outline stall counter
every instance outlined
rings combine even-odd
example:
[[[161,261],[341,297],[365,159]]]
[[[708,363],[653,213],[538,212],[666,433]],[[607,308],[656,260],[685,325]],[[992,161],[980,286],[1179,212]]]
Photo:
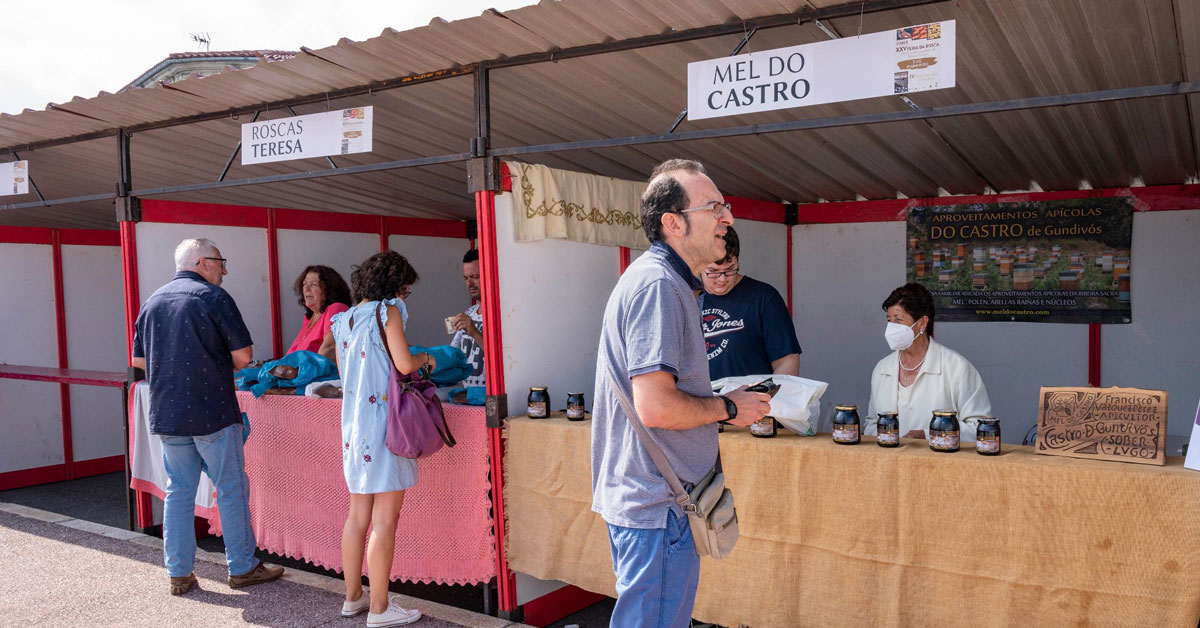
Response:
[[[271,395],[255,399],[250,392],[237,392],[240,409],[248,415],[251,431],[245,447],[246,469],[251,485],[251,521],[260,549],[302,560],[341,572],[340,537],[350,501],[342,470],[340,415],[341,400]],[[392,580],[448,584],[475,584],[488,581],[497,574],[490,495],[490,455],[483,407],[444,405],[446,420],[458,444],[419,461],[419,481],[406,494],[398,525]],[[163,497],[165,474],[155,480],[154,464],[161,472],[161,457],[154,458],[146,422],[147,386],[138,385],[130,413],[134,476],[133,487]],[[211,532],[220,534],[220,522],[215,509],[200,506],[211,501],[198,494],[197,515],[209,518]]]
[[[848,625],[908,626],[1109,625],[1195,626],[1200,613],[1200,473],[1183,469],[1180,457],[1170,457],[1163,467],[1034,455],[1031,448],[1005,445],[1004,454],[987,458],[968,448],[952,454],[932,452],[925,442],[905,439],[897,449],[880,449],[870,437],[855,446],[835,445],[827,434],[804,438],[784,431],[776,438],[755,438],[741,428],[729,428],[719,437],[726,480],[736,499],[741,537],[731,556],[722,562],[704,558],[694,617],[726,626],[782,627]],[[509,568],[540,578],[560,580],[594,592],[616,595],[605,522],[591,510],[590,423],[518,418],[506,421],[505,492]]]

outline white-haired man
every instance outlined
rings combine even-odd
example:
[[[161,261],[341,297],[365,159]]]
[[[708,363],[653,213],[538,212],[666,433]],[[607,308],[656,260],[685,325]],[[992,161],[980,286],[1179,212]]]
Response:
[[[227,271],[226,260],[214,244],[206,239],[187,239],[175,249],[176,273],[173,280],[156,291],[142,306],[135,325],[132,364],[146,370],[150,393],[149,430],[161,438],[164,466],[168,477],[163,519],[164,562],[168,572],[171,595],[186,594],[197,581],[192,571],[196,548],[193,519],[194,501],[203,464],[215,486],[229,569],[228,585],[237,588],[274,580],[281,576],[284,568],[264,566],[254,556],[256,541],[250,523],[248,478],[244,470],[243,436],[244,429],[233,383],[233,372],[246,366],[252,360],[252,340],[233,298],[220,286]]]

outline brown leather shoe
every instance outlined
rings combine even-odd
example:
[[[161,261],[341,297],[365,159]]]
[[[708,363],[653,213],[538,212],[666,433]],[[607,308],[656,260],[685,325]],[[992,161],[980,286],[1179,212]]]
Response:
[[[278,579],[284,574],[284,567],[274,566],[268,566],[260,562],[253,570],[241,575],[231,575],[228,579],[228,583],[231,588],[240,588],[268,582]]]
[[[194,573],[184,577],[170,577],[169,591],[171,595],[182,595],[188,592],[191,588],[197,584],[197,580]]]

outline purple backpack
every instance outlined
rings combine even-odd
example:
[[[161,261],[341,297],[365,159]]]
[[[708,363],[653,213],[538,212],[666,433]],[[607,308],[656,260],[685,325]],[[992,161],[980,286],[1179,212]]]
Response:
[[[400,373],[395,367],[380,314],[383,302],[376,308],[376,320],[384,347],[388,355],[389,369],[388,399],[386,422],[386,446],[394,454],[401,457],[415,459],[427,457],[439,451],[443,445],[453,447],[456,443],[445,421],[442,405],[436,394],[436,385],[431,381]]]

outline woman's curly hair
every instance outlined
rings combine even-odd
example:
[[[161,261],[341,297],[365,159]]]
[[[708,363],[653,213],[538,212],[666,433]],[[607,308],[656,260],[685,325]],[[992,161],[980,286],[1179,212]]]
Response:
[[[405,257],[393,250],[373,255],[360,264],[352,267],[351,284],[355,301],[378,301],[395,298],[404,286],[411,286],[419,280],[418,274]]]
[[[309,273],[317,273],[324,292],[324,303],[320,305],[322,311],[335,303],[341,303],[348,306],[352,305],[350,290],[343,278],[337,271],[329,267],[321,265],[310,265],[301,272],[293,284],[292,288],[294,293],[298,298],[298,304],[305,309],[305,319],[311,318],[314,312],[305,305],[303,294],[304,281]]]

